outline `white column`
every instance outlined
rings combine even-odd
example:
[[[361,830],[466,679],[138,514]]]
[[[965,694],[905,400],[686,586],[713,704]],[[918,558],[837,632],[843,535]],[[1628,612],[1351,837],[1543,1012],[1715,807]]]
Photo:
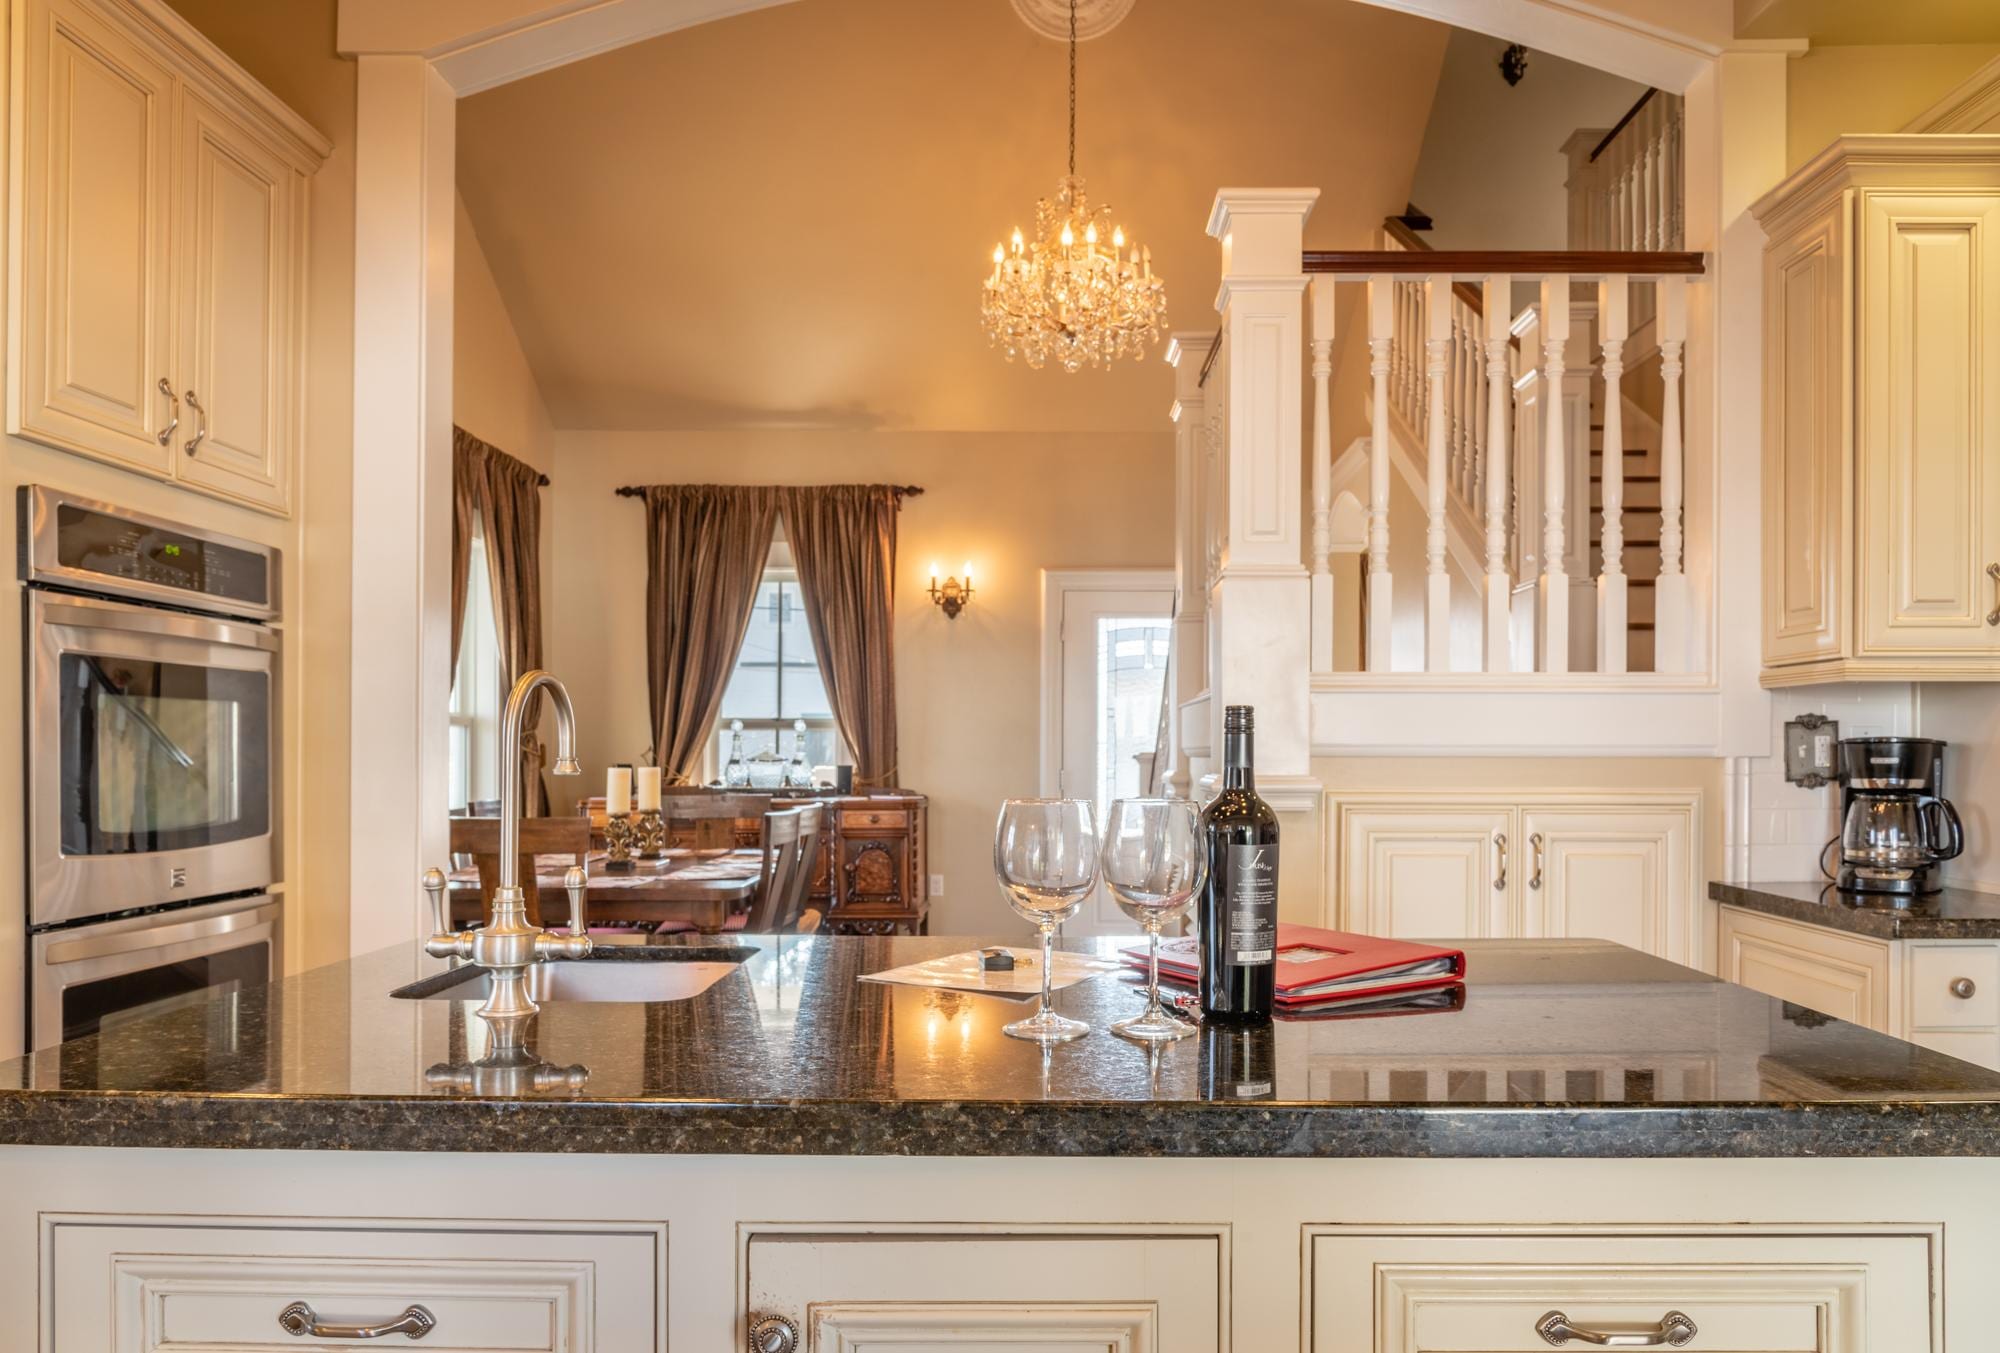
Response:
[[[1192,774],[1180,733],[1179,708],[1206,689],[1208,656],[1206,640],[1207,596],[1206,540],[1203,501],[1206,482],[1204,400],[1199,378],[1214,337],[1210,332],[1184,332],[1172,334],[1165,356],[1174,370],[1175,398],[1170,412],[1174,427],[1176,502],[1175,557],[1177,599],[1174,620],[1171,687],[1166,693],[1173,760],[1166,777],[1167,793],[1184,798],[1192,794]]]
[[[1228,541],[1210,615],[1216,664],[1209,676],[1213,728],[1228,704],[1254,705],[1257,719],[1260,787],[1279,810],[1306,806],[1310,781],[1310,584],[1302,548],[1304,313],[1307,279],[1301,269],[1304,225],[1319,194],[1317,189],[1224,189],[1216,195],[1207,232],[1221,242],[1222,274],[1218,300],[1227,342],[1226,464]]]
[[[1315,673],[1331,673],[1334,665],[1334,580],[1329,566],[1332,456],[1330,396],[1331,354],[1334,337],[1335,279],[1322,275],[1311,280],[1309,292],[1313,394],[1312,461],[1311,616],[1311,670]]]
[[[1390,275],[1372,275],[1367,284],[1372,385],[1370,451],[1370,506],[1368,522],[1368,569],[1366,669],[1371,672],[1391,671],[1393,620],[1393,581],[1389,561],[1390,443],[1389,394],[1391,344],[1397,322],[1398,304],[1403,288]]]
[[[1427,504],[1425,634],[1425,671],[1442,672],[1450,668],[1450,577],[1446,570],[1448,469],[1450,425],[1447,415],[1448,381],[1452,343],[1451,280],[1446,274],[1427,277],[1425,289],[1429,426],[1426,478]]]
[[[1543,532],[1543,564],[1538,597],[1538,644],[1541,671],[1568,672],[1569,668],[1569,601],[1565,557],[1567,547],[1565,526],[1567,466],[1562,399],[1565,372],[1564,351],[1570,329],[1569,276],[1557,274],[1543,279],[1541,290],[1541,329],[1544,342],[1543,389],[1543,426],[1545,443],[1542,478]]]
[[[1623,674],[1627,669],[1628,589],[1622,562],[1623,536],[1623,463],[1621,390],[1623,348],[1629,332],[1627,277],[1614,275],[1599,283],[1598,318],[1601,338],[1604,397],[1601,470],[1603,566],[1597,582],[1598,620],[1598,672]]]
[[[451,412],[449,399],[427,396],[451,391],[455,97],[421,56],[364,56],[358,61],[355,162],[356,233],[355,318],[351,639],[350,942],[356,954],[417,938],[423,906],[418,882],[425,867],[445,865],[450,666]]]
[[[1661,428],[1661,564],[1656,590],[1656,671],[1681,672],[1688,670],[1690,595],[1682,559],[1683,540],[1682,507],[1683,502],[1682,359],[1687,333],[1686,278],[1677,276],[1660,279],[1658,316],[1663,397]]]
[[[1510,615],[1512,588],[1506,557],[1506,520],[1509,477],[1509,427],[1512,403],[1512,387],[1508,363],[1511,321],[1511,276],[1503,274],[1486,277],[1483,285],[1484,337],[1488,400],[1485,473],[1484,669],[1489,672],[1510,671]]]

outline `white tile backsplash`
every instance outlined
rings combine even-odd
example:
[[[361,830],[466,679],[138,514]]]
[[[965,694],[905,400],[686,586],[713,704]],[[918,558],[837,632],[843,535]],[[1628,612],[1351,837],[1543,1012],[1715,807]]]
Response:
[[[1839,786],[1808,789],[1785,782],[1781,732],[1785,723],[1807,712],[1818,712],[1838,722],[1840,737],[1909,735],[1913,729],[1913,690],[1908,683],[1862,683],[1777,690],[1772,699],[1771,755],[1749,759],[1749,880],[1774,882],[1818,879],[1820,851],[1839,833]]]

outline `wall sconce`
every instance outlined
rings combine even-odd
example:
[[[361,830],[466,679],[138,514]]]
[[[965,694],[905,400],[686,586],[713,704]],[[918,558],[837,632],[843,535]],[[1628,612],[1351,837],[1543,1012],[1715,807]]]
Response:
[[[970,600],[973,594],[972,567],[968,561],[963,568],[964,577],[962,583],[957,577],[947,577],[940,586],[938,564],[932,563],[930,570],[930,583],[928,594],[932,601],[941,608],[947,618],[955,618]]]

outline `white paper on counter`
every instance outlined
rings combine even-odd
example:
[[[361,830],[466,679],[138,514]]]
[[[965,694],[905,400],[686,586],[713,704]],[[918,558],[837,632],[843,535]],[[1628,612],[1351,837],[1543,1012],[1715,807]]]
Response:
[[[1017,965],[1010,971],[988,971],[981,967],[982,950],[967,951],[862,976],[860,980],[1017,997],[1038,996],[1041,989],[1041,950],[1008,948]],[[1119,971],[1120,963],[1083,954],[1059,950],[1055,951],[1050,990],[1059,990],[1107,972]]]

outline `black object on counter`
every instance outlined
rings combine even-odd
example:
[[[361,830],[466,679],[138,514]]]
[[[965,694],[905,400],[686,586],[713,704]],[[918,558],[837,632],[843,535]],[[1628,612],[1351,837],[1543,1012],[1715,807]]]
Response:
[[[835,769],[835,785],[837,792],[843,795],[853,794],[854,782],[854,767],[850,764],[836,764]]]
[[[1279,825],[1274,811],[1256,794],[1254,782],[1253,712],[1250,706],[1231,706],[1225,711],[1223,784],[1220,792],[1202,813],[1209,868],[1199,910],[1202,1012],[1207,1019],[1268,1022],[1274,1008]]]

